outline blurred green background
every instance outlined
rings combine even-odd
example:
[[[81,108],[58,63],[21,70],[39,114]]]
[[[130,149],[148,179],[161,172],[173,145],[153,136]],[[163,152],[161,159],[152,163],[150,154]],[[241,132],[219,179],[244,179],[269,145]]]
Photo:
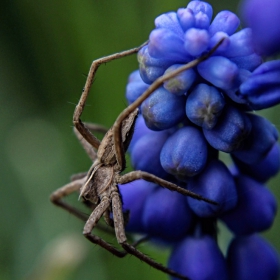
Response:
[[[162,12],[173,10],[186,5],[188,1],[113,0],[53,1],[17,0],[11,1],[1,0],[0,49],[1,68],[0,83],[0,135],[1,139],[0,154],[1,189],[0,202],[1,209],[0,250],[0,279],[119,279],[168,279],[165,275],[155,270],[131,256],[119,259],[102,249],[89,243],[82,235],[83,223],[64,211],[52,205],[49,201],[50,192],[67,183],[71,174],[88,170],[90,162],[72,132],[72,114],[85,82],[85,78],[92,60],[115,52],[135,47],[146,41],[153,26],[154,18]],[[127,78],[130,72],[137,68],[136,56],[132,56],[118,61],[113,62],[101,67],[98,73],[82,120],[103,124],[108,127],[113,124],[116,117],[126,106],[124,95]],[[276,218],[276,222],[271,230],[263,235],[280,251],[279,233],[280,220]],[[215,15],[220,9],[237,10],[238,1],[210,1],[214,8]],[[140,248],[161,262],[166,263],[167,252],[156,249],[147,245]],[[262,112],[279,128],[279,109]],[[271,181],[269,185],[279,199],[279,178]],[[114,236],[106,236],[110,242],[114,242]]]

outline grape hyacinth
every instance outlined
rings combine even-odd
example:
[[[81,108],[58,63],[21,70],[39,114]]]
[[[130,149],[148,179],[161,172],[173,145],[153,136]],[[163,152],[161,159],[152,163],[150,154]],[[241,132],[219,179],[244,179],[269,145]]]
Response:
[[[130,105],[159,77],[174,70],[206,53],[223,38],[223,42],[210,57],[193,68],[182,72],[166,82],[142,103],[129,150],[133,167],[151,173],[217,202],[217,206],[172,192],[154,184],[140,180],[120,186],[124,211],[130,210],[130,220],[125,228],[130,232],[145,234],[156,240],[172,246],[168,267],[194,280],[207,279],[233,279],[238,280],[263,279],[272,280],[278,278],[280,269],[278,257],[273,248],[257,234],[272,226],[277,210],[276,199],[265,185],[268,180],[280,171],[280,149],[278,143],[278,132],[272,123],[252,111],[271,107],[280,102],[280,60],[264,62],[251,29],[247,28],[238,30],[240,22],[238,17],[230,11],[221,11],[212,19],[213,10],[210,4],[202,1],[190,1],[186,8],[160,15],[155,20],[155,29],[150,33],[149,43],[138,52],[139,69],[130,75],[126,91],[126,97]],[[225,224],[234,236],[226,254],[222,254],[217,242],[217,220]],[[232,160],[231,166],[227,166],[219,157],[219,151],[229,154]]]

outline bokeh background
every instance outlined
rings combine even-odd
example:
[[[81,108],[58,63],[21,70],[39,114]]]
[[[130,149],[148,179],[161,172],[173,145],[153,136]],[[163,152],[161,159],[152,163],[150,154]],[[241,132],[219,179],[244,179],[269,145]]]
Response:
[[[71,174],[88,170],[90,162],[72,132],[72,113],[81,93],[89,67],[93,59],[137,46],[146,41],[153,26],[154,18],[163,12],[186,6],[188,1],[175,0],[171,1],[153,0],[97,0],[69,1],[2,0],[0,11],[0,56],[1,64],[0,87],[0,201],[1,212],[0,219],[0,279],[95,279],[99,280],[112,279],[168,279],[165,275],[155,270],[131,256],[119,259],[102,249],[89,243],[82,235],[83,223],[64,211],[52,205],[48,199],[51,192],[68,182]],[[127,78],[130,72],[137,68],[136,55],[103,65],[98,73],[82,119],[110,127],[117,116],[126,106],[124,95]],[[280,251],[280,222],[277,216],[274,226],[263,235]],[[163,263],[166,262],[168,252],[146,244],[141,249]],[[215,14],[222,9],[237,11],[238,1],[208,1],[213,5]],[[272,110],[261,112],[280,129],[279,106]],[[280,200],[279,176],[268,184]],[[110,242],[114,242],[114,236],[105,236]]]

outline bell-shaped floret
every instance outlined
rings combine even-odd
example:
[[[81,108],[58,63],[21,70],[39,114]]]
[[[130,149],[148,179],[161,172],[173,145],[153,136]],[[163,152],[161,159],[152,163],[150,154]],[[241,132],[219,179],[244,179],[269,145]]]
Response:
[[[275,60],[273,61],[265,62],[258,67],[246,81],[241,84],[240,89],[240,93],[243,98],[245,98],[250,105],[253,109],[258,110],[274,106],[280,102],[280,60]]]
[[[140,75],[142,79],[145,83],[150,84],[155,81],[158,77],[162,76],[167,68],[174,63],[172,60],[169,60],[165,58],[164,57],[159,59],[151,57],[148,50],[148,46],[143,46],[138,53],[137,58],[139,63],[139,67]]]
[[[252,32],[250,28],[245,28],[235,33],[229,37],[230,43],[223,55],[224,55],[229,58],[237,57],[241,57],[250,55],[254,53],[254,50],[252,40]]]
[[[162,28],[167,29],[173,32],[179,36],[183,36],[184,33],[182,28],[178,17],[177,16],[176,12],[167,12],[169,13],[165,13],[159,16],[155,19],[155,27],[158,29]]]
[[[149,39],[148,49],[150,56],[158,59],[163,58],[169,60],[173,60],[179,63],[181,62],[185,62],[189,61],[188,57],[188,53],[184,50],[184,37],[182,33],[182,37],[171,30],[164,28],[160,28],[158,29],[154,29],[151,33]]]
[[[186,106],[186,113],[188,117],[193,123],[206,129],[212,129],[217,123],[218,119],[221,114],[225,104],[225,100],[222,94],[214,87],[210,86],[206,84],[198,84],[192,91],[189,95],[187,99]]]
[[[252,71],[262,63],[262,57],[255,53],[245,56],[240,56],[229,59],[238,66],[238,68],[243,69],[250,71]]]
[[[226,262],[215,240],[211,236],[206,235],[199,237],[187,237],[177,244],[174,248],[172,252],[168,263],[168,267],[186,276],[190,279],[201,280],[218,280],[228,280],[228,275]],[[174,280],[179,278],[172,277]]]
[[[209,43],[210,38],[207,30],[203,29],[191,28],[186,31],[185,36],[185,41],[184,46],[186,51],[192,56],[198,56],[200,55],[207,50]]]
[[[236,108],[231,106],[227,106],[223,111],[223,113],[220,117],[218,122],[213,129],[209,130],[207,129],[203,129],[204,135],[210,145],[214,148],[221,151],[229,153],[234,151],[241,147],[244,141],[248,136],[251,130],[252,126],[250,121],[246,114]]]
[[[140,75],[139,70],[135,70],[137,71],[132,72],[129,77],[128,83],[126,87],[126,98],[129,104],[133,103],[136,99],[142,95],[148,87],[149,85],[143,82]]]
[[[143,223],[145,227],[146,232],[151,236],[162,239],[171,241],[175,241],[184,237],[191,227],[193,222],[194,216],[187,203],[184,196],[176,192],[171,192],[170,190],[158,187],[151,193],[149,195],[146,200],[143,211]]]
[[[275,198],[272,194],[265,186],[249,177],[244,175],[240,175],[236,177],[236,187],[238,195],[238,201],[237,206],[233,209],[222,215],[221,219],[224,221],[231,231],[238,235],[242,235],[251,234],[257,232],[263,231],[269,228],[272,224],[274,220],[276,213],[277,207],[277,203]]]
[[[259,162],[252,165],[251,165],[244,163],[237,159],[233,156],[233,160],[239,171],[241,173],[249,176],[260,182],[264,182],[263,183],[267,181],[278,173],[280,169],[280,148],[278,143],[275,143],[264,159],[263,159]]]
[[[196,73],[193,69],[189,69],[184,71],[172,78],[164,82],[164,88],[170,92],[177,95],[182,95],[187,92],[188,89],[192,86],[194,81],[196,77]],[[165,71],[165,74],[167,74],[174,71],[180,67],[184,65],[180,64],[174,64]]]
[[[243,147],[233,152],[234,156],[241,161],[248,164],[254,164],[259,162],[265,158],[267,154],[271,149],[276,142],[278,138],[278,132],[274,125],[273,125],[266,119],[260,116],[252,114],[247,114],[251,122],[252,126],[251,131],[249,135],[243,142]]]
[[[131,159],[132,165],[135,170],[140,170],[148,172],[162,178],[166,177],[168,174],[164,170],[161,165],[160,160],[160,153],[163,146],[166,140],[170,135],[169,131],[165,130],[163,131],[157,131],[159,132],[152,131],[149,133],[147,133],[138,140],[135,144],[131,150]]]
[[[180,180],[187,180],[191,176],[198,174],[202,171],[206,164],[208,155],[208,150],[207,143],[201,131],[194,127],[188,126],[180,129],[170,136],[165,143],[163,147],[160,155],[160,159],[162,167],[169,173],[173,175]]]
[[[188,8],[179,8],[177,12],[177,16],[181,26],[184,32],[185,31],[189,29],[189,28],[194,27],[195,23],[195,18],[194,14],[192,10]]]
[[[209,32],[210,36],[212,36],[216,33],[221,31],[227,33],[225,34],[231,35],[235,32],[238,27],[240,23],[240,21],[238,17],[233,13],[229,11],[225,10],[220,12],[219,12],[213,20],[209,28]]]
[[[119,189],[122,196],[123,208],[124,213],[128,213],[128,222],[125,229],[131,232],[144,233],[145,231],[144,226],[142,222],[143,211],[145,202],[147,198],[151,193],[156,186],[156,185],[146,181],[142,180],[138,180],[125,184],[119,185]]]
[[[226,166],[221,161],[217,160],[213,160],[204,168],[203,172],[192,178],[190,180],[188,184],[188,189],[194,192],[210,199],[218,203],[218,205],[210,204],[206,202],[197,200],[187,196],[187,199],[191,208],[197,216],[202,217],[216,217],[222,213],[231,209],[235,207],[237,203],[237,194],[235,184],[233,177]]]
[[[239,81],[239,70],[236,64],[235,64],[228,59],[222,56],[214,56],[209,58],[205,61],[201,62],[197,67],[199,74],[206,80],[215,86],[222,89],[227,90],[234,89],[238,87],[240,82]]]
[[[234,238],[229,247],[227,254],[227,260],[229,272],[229,280],[275,280],[279,279],[280,271],[279,258],[277,253],[272,246],[268,243],[261,237],[255,234],[253,235],[238,237]]]
[[[177,96],[169,92],[161,86],[159,89],[158,89],[142,103],[141,107],[141,111],[145,120],[146,124],[150,129],[155,130],[162,130],[170,128],[174,126],[180,122],[185,118],[185,96]]]
[[[258,52],[263,55],[271,55],[275,53],[280,51],[280,25],[277,24],[280,17],[280,0],[271,0],[268,2],[261,0],[245,0],[241,7],[241,11],[243,15],[243,19],[246,24],[252,29],[254,45]]]
[[[187,6],[188,9],[192,10],[193,13],[195,18],[195,25],[194,27],[202,29],[208,29],[209,26],[212,18],[213,12],[212,6],[208,3],[203,1],[190,1],[188,5]]]

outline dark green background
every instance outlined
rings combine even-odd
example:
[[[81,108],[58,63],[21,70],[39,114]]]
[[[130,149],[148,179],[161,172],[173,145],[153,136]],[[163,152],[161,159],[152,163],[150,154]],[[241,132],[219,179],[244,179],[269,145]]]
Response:
[[[91,61],[102,56],[137,46],[146,41],[153,26],[154,18],[162,12],[173,10],[187,5],[187,1],[108,0],[56,1],[15,0],[1,2],[0,13],[0,58],[1,64],[0,87],[0,135],[1,139],[0,152],[1,191],[0,200],[1,213],[0,250],[0,279],[152,279],[168,279],[165,275],[155,270],[131,256],[121,259],[116,258],[102,249],[89,243],[82,235],[83,223],[50,203],[49,198],[50,193],[67,182],[71,174],[88,170],[90,162],[72,132],[72,116],[74,107],[80,96]],[[137,67],[136,57],[132,56],[119,61],[113,62],[101,67],[98,73],[82,120],[99,123],[109,127],[126,105],[124,95],[128,74]],[[215,14],[221,9],[237,10],[237,1],[211,1]],[[265,236],[280,250],[279,231],[279,222],[276,217],[275,225]],[[167,252],[144,245],[141,249],[162,262],[166,261]],[[277,108],[263,113],[279,128],[279,114]],[[275,179],[269,184],[279,198],[279,180]],[[107,236],[108,241],[113,242],[114,237]]]

